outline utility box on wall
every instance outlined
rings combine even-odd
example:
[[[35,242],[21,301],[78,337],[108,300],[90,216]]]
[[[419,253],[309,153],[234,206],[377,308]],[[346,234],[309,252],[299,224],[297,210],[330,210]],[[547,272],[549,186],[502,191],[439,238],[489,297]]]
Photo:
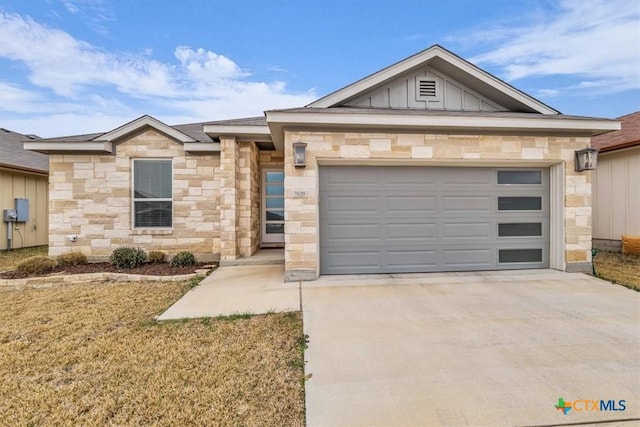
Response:
[[[15,207],[17,215],[16,222],[29,222],[29,200],[25,198],[15,198]]]

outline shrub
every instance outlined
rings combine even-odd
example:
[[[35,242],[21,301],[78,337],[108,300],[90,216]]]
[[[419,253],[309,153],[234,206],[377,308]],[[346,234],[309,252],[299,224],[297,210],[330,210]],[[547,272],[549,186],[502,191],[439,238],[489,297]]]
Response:
[[[114,250],[111,254],[109,259],[111,264],[116,267],[122,269],[129,269],[137,267],[143,264],[146,260],[146,254],[144,250],[140,248],[125,247],[121,247]]]
[[[57,256],[57,261],[58,265],[63,267],[66,266],[72,266],[86,264],[88,263],[87,257],[83,253],[79,252],[71,252]]]
[[[169,265],[172,267],[180,267],[192,265],[196,264],[196,259],[194,255],[190,252],[185,251],[177,253],[171,260]]]
[[[165,263],[166,259],[166,253],[162,251],[150,251],[148,254],[148,261],[153,264]]]
[[[32,275],[45,274],[51,272],[57,266],[56,261],[52,258],[45,256],[35,256],[26,259],[19,264],[16,269],[19,273],[26,275]]]

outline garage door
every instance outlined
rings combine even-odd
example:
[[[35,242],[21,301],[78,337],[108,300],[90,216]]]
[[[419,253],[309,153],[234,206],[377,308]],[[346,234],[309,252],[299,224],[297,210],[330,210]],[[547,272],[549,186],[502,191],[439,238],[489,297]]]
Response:
[[[325,166],[320,168],[320,270],[322,274],[385,273],[547,268],[549,264],[549,170],[545,168],[498,169],[494,168],[411,167]]]

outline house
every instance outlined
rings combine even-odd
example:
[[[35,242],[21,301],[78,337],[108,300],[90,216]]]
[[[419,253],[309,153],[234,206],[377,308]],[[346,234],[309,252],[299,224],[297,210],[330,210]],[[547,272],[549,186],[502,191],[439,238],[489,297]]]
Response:
[[[171,252],[190,250],[203,259],[220,259],[222,264],[253,255],[260,247],[284,246],[285,280],[314,280],[321,274],[383,273],[548,268],[570,271],[590,271],[591,251],[591,174],[574,170],[574,151],[589,147],[592,136],[621,128],[618,121],[565,115],[500,80],[436,44],[427,49],[300,108],[265,111],[264,117],[170,126],[147,115],[106,133],[50,139],[25,144],[26,148],[50,154],[50,255],[77,249],[94,258],[105,258],[116,246],[131,245]]]
[[[592,140],[592,146],[600,150],[598,160],[597,169],[593,175],[593,246],[600,249],[621,251],[621,235],[640,236],[640,111],[617,118],[622,122],[622,129],[596,136]]]
[[[48,244],[48,214],[47,210],[48,200],[48,155],[25,150],[22,145],[24,141],[34,141],[40,139],[34,135],[25,135],[5,129],[0,128],[0,211],[7,209],[16,209],[16,199],[27,199],[28,213],[26,221],[12,222],[10,226],[5,221],[0,222],[0,250],[44,245]]]

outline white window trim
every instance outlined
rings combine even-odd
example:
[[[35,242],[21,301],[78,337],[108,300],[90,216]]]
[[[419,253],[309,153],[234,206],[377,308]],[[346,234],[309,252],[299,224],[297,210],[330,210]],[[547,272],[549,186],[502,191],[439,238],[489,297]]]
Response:
[[[174,179],[173,174],[173,158],[132,158],[131,161],[131,230],[172,230],[175,222],[174,211],[174,188],[173,183]],[[141,199],[135,197],[135,163],[138,161],[169,161],[171,166],[171,198],[149,198]],[[171,201],[171,226],[167,227],[158,226],[150,227],[137,227],[135,224],[135,201]]]

